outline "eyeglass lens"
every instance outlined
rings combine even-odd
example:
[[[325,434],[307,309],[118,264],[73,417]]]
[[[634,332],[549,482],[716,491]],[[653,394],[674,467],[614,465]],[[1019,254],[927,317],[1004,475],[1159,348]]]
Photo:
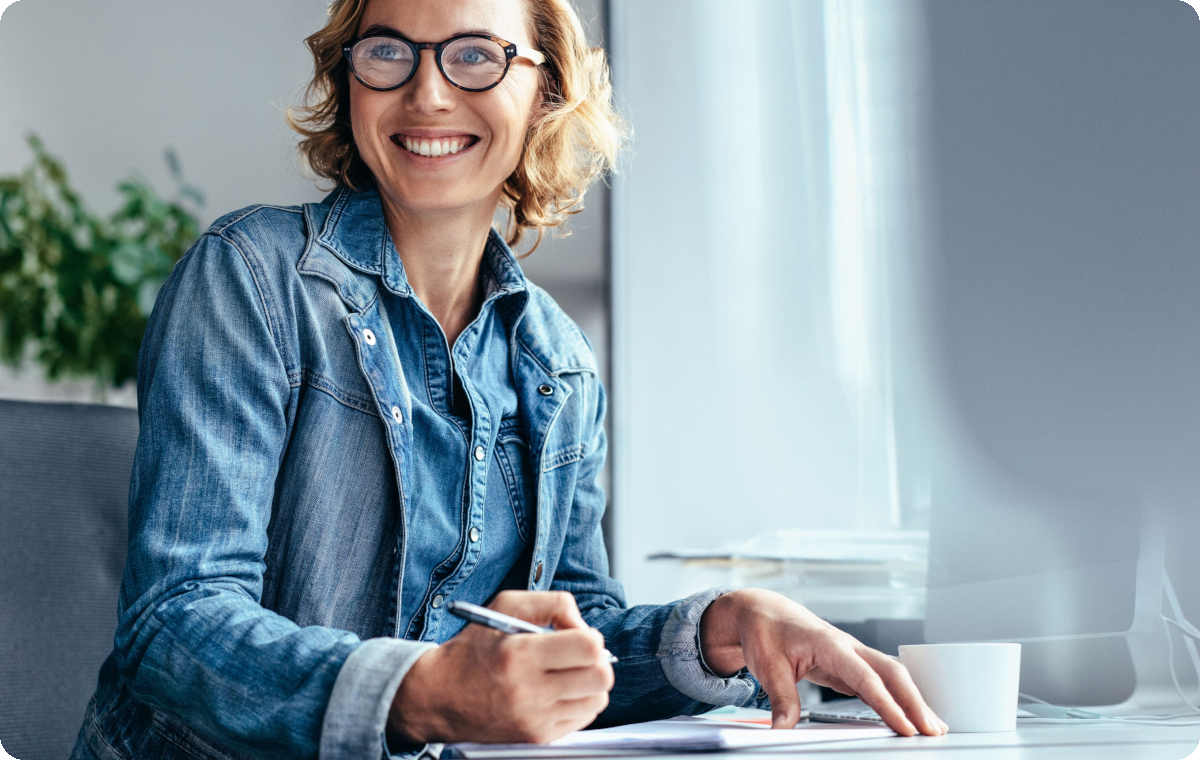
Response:
[[[503,47],[492,40],[482,37],[463,37],[450,42],[441,50],[441,66],[447,77],[458,86],[471,89],[486,88],[498,83],[506,71],[507,59]],[[351,53],[355,73],[370,86],[380,88],[394,87],[407,80],[416,64],[412,49],[403,41],[387,37],[372,37],[361,40],[353,47]]]

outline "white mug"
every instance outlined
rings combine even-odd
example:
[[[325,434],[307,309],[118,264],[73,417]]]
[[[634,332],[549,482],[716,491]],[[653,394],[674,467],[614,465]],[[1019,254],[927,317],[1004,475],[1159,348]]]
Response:
[[[951,732],[994,732],[1015,730],[1019,687],[1020,663],[1020,643],[947,643],[943,644],[903,645],[899,647],[899,660],[908,670],[922,696],[933,711],[947,723]]]

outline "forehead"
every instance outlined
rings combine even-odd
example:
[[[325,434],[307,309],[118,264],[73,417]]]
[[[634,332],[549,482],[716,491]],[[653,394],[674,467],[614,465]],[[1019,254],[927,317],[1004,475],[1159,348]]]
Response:
[[[440,41],[462,31],[484,29],[512,42],[528,43],[528,19],[525,4],[528,0],[369,0],[359,25],[359,32],[374,24],[389,26],[415,41]]]

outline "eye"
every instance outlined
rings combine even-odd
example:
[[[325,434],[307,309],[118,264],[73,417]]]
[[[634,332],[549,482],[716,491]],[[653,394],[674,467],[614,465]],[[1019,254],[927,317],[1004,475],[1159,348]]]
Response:
[[[454,62],[472,66],[477,65],[489,65],[501,62],[494,50],[490,50],[486,47],[478,45],[470,45],[456,50],[454,56]]]
[[[384,62],[402,61],[411,60],[411,52],[406,45],[391,41],[382,39],[369,42],[363,54],[368,60]]]

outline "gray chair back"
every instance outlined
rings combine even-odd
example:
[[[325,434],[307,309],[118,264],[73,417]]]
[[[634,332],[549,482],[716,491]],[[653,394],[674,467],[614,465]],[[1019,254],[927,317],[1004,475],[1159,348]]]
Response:
[[[21,760],[68,757],[102,662],[112,647],[118,591],[126,549],[128,488],[139,423],[135,410],[98,405],[0,400],[0,740],[8,753]]]

